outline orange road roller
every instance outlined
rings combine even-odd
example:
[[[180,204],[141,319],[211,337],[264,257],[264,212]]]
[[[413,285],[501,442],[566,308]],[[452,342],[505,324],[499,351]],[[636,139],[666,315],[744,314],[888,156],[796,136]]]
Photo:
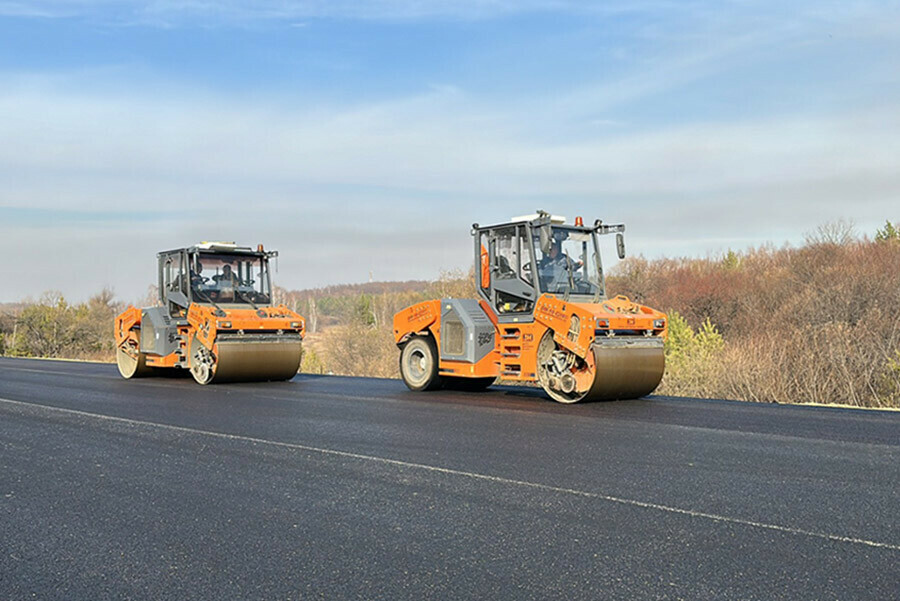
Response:
[[[217,382],[289,380],[298,372],[305,325],[304,318],[283,305],[273,306],[269,260],[277,255],[277,251],[266,251],[261,244],[255,249],[222,242],[206,242],[193,246],[158,253],[158,270],[159,306],[140,308],[131,306],[115,318],[118,371],[126,378],[183,373],[187,369],[197,382],[204,385]]]
[[[442,388],[485,389],[498,379],[539,383],[551,398],[562,403],[595,400],[632,399],[649,394],[658,387],[665,369],[664,340],[667,333],[667,315],[621,296],[607,298],[598,236],[615,233],[619,258],[625,258],[624,225],[607,225],[598,220],[586,227],[580,217],[570,226],[561,218],[542,211],[497,225],[473,226],[477,299],[444,299],[421,302],[395,314],[392,329],[400,351],[400,373],[408,388],[418,391]]]

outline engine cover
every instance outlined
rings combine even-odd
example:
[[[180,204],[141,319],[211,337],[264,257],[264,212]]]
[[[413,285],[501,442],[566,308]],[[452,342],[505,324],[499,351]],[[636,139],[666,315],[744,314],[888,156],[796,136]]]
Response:
[[[496,329],[476,299],[442,299],[441,304],[440,334],[441,342],[440,354],[442,359],[475,363],[482,359],[494,349]]]

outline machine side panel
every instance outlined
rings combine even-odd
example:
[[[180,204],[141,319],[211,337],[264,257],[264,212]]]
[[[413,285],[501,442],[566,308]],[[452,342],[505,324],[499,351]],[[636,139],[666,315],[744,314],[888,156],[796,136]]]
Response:
[[[130,305],[127,309],[117,316],[115,320],[114,333],[116,345],[121,346],[130,338],[139,339],[134,337],[139,335],[141,324],[141,317],[142,313],[140,309]]]
[[[569,302],[549,294],[544,294],[538,299],[535,309],[535,320],[543,324],[554,332],[554,338],[558,344],[574,353],[584,359],[590,352],[591,344],[595,337],[595,324],[594,315],[587,309],[587,305]]]
[[[169,355],[179,348],[178,329],[178,323],[168,315],[164,307],[151,307],[142,310],[141,348],[141,352],[163,356]]]
[[[410,306],[394,315],[393,324],[393,330],[395,341],[399,344],[403,343],[412,335],[430,329],[438,335],[440,312],[440,300],[429,300]]]
[[[476,299],[442,299],[441,304],[441,330],[440,355],[442,360],[459,361],[470,363],[476,363],[485,357],[495,349],[496,328]]]

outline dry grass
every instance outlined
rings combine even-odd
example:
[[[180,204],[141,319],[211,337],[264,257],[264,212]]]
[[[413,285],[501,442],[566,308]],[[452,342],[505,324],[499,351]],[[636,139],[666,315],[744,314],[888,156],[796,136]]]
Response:
[[[640,258],[628,260],[610,281],[611,292],[626,294],[655,307],[676,308],[695,329],[706,320],[715,325],[725,341],[717,352],[675,361],[670,360],[662,391],[672,394],[722,397],[765,402],[839,403],[856,406],[900,407],[900,243],[843,239],[839,242],[813,242],[799,249],[764,248],[712,259],[646,261]]]

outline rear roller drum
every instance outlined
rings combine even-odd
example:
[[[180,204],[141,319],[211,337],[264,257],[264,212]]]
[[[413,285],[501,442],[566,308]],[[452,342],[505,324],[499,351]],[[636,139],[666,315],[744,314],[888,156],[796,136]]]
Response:
[[[432,339],[424,337],[415,337],[405,344],[400,354],[400,370],[402,379],[411,390],[417,391],[432,390],[440,388],[442,384],[442,378],[438,375],[439,361],[436,347]]]
[[[122,347],[117,347],[117,365],[120,373],[124,378],[128,379],[140,377],[145,377],[151,375],[153,368],[146,366],[146,354],[142,353],[135,348],[131,348],[127,351]]]

